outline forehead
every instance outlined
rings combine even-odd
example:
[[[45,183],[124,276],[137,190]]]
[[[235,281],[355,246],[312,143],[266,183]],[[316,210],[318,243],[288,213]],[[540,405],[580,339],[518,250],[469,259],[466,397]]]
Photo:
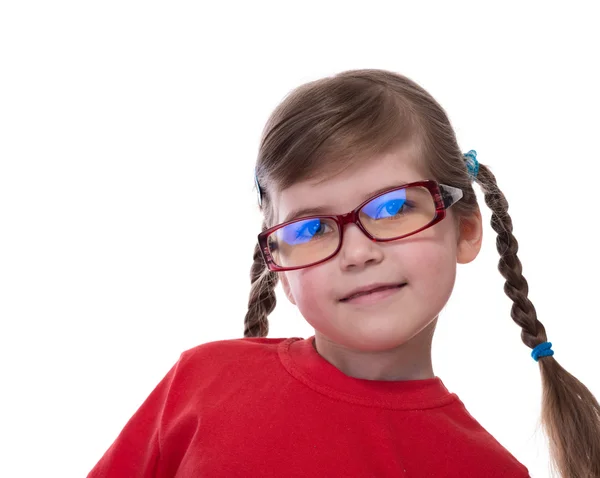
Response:
[[[408,147],[403,147],[381,155],[367,158],[359,164],[325,180],[299,182],[275,195],[276,221],[280,223],[294,218],[315,214],[341,214],[352,210],[379,190],[428,178],[421,160],[415,149]]]

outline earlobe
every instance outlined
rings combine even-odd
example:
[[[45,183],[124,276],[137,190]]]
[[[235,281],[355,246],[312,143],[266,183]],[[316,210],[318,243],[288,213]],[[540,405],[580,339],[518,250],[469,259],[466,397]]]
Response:
[[[290,302],[294,305],[296,305],[288,280],[285,273],[283,272],[278,272],[279,278],[282,285],[282,287],[286,296]]]
[[[464,264],[471,262],[476,258],[480,251],[482,243],[483,227],[481,214],[479,208],[471,215],[460,219],[460,226],[459,237],[457,245],[457,263]]]

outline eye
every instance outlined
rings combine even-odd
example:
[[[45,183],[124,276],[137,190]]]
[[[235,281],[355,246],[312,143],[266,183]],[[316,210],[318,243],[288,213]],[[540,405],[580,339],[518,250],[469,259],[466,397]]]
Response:
[[[314,219],[316,220],[305,221],[304,225],[298,230],[298,238],[303,237],[309,236],[311,238],[318,234],[323,233],[324,224],[322,224],[320,219]]]
[[[404,210],[406,206],[406,201],[403,199],[394,199],[383,203],[378,210],[378,214],[376,217],[376,219],[393,216],[397,215],[400,210]]]
[[[363,207],[362,212],[371,219],[376,220],[388,218],[401,217],[414,209],[414,203],[406,198],[406,194],[404,190],[399,191],[395,191],[376,198],[369,202]]]
[[[281,233],[282,239],[288,244],[293,245],[305,243],[320,237],[333,230],[330,225],[326,222],[318,218],[314,219],[302,220],[282,228]]]
[[[407,200],[407,189],[400,189],[398,190],[391,191],[375,198],[363,206],[362,213],[374,220],[396,216],[400,212],[404,212],[409,207],[405,204],[411,202]]]

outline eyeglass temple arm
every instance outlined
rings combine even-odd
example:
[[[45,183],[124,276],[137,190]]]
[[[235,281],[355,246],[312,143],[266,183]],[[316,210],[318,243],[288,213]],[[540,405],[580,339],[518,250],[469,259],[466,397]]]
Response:
[[[446,209],[448,208],[460,200],[463,196],[463,192],[461,189],[451,186],[440,184],[440,190],[442,197],[443,202]]]

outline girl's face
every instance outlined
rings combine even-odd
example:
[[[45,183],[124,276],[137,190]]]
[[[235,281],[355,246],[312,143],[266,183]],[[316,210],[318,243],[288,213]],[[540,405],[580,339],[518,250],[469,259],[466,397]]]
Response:
[[[464,234],[457,228],[450,208],[445,219],[433,226],[410,237],[385,243],[371,242],[355,224],[346,225],[341,249],[336,256],[323,263],[303,269],[279,273],[286,296],[297,306],[304,317],[315,330],[318,344],[328,342],[344,349],[365,352],[381,352],[402,346],[433,323],[450,297],[455,281],[457,262],[469,262],[477,255],[481,241],[481,218],[478,212]],[[325,214],[342,214],[352,210],[378,190],[428,178],[419,168],[415,151],[408,145],[391,153],[373,158],[356,168],[317,184],[313,182],[297,183],[276,195],[275,200],[278,223],[292,210],[326,206]],[[370,303],[355,303],[340,300],[357,288],[377,283],[406,285]]]

